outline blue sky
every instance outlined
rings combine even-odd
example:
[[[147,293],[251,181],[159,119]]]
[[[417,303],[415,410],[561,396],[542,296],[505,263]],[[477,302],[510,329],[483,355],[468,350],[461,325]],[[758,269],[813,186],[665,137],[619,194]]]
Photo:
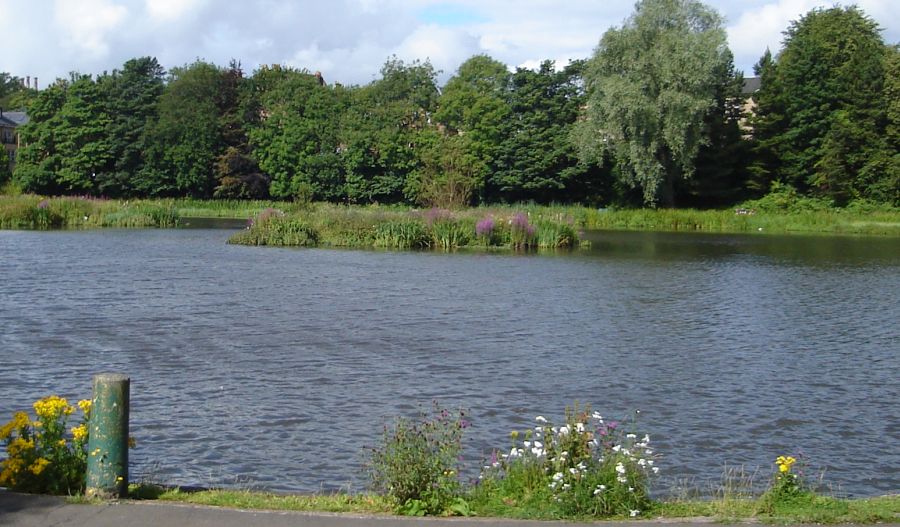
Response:
[[[475,54],[487,54],[511,67],[534,67],[546,58],[561,63],[590,56],[606,29],[620,25],[634,10],[633,0],[492,0],[332,0],[328,2],[297,0],[0,0],[0,19],[4,28],[4,48],[0,53],[0,71],[39,78],[42,86],[73,71],[96,74],[116,68],[130,58],[148,55],[157,57],[164,67],[180,66],[200,58],[225,66],[234,57],[250,72],[259,65],[276,63],[322,72],[328,82],[363,84],[375,79],[385,60],[393,54],[404,60],[429,59],[442,73],[439,80],[445,81],[463,61]],[[831,0],[708,0],[708,4],[725,17],[729,42],[737,66],[750,75],[751,67],[768,46],[776,53],[787,24],[816,6],[831,7]],[[856,3],[883,27],[886,42],[900,42],[900,0],[860,0]]]

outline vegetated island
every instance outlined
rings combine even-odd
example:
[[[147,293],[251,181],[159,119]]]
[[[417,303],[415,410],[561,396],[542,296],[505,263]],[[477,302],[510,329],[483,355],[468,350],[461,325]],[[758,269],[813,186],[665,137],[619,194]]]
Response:
[[[795,195],[788,190],[722,210],[675,209],[603,209],[574,205],[540,205],[528,204],[476,207],[456,210],[411,208],[399,205],[345,205],[262,200],[145,199],[116,200],[87,197],[44,197],[36,195],[0,195],[0,229],[32,229],[126,227],[172,228],[182,224],[186,218],[227,218],[248,220],[248,228],[235,234],[231,243],[256,245],[359,247],[379,247],[399,249],[472,247],[477,248],[561,248],[584,246],[579,230],[636,230],[641,231],[782,234],[795,233],[900,236],[900,209],[884,206],[828,207],[814,199]]]

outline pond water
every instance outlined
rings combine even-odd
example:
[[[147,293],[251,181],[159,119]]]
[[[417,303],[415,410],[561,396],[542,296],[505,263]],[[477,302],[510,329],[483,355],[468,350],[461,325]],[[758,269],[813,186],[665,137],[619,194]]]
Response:
[[[453,253],[257,248],[225,245],[229,229],[197,228],[172,230],[0,231],[0,419],[52,392],[74,399],[89,397],[92,374],[108,371],[130,374],[132,381],[133,476],[180,485],[255,487],[284,492],[364,487],[365,448],[377,444],[383,425],[397,415],[412,416],[433,403],[470,410],[468,460],[472,473],[492,448],[509,449],[509,431],[531,427],[537,414],[560,419],[565,406],[577,400],[608,416],[626,416],[640,409],[639,430],[650,434],[661,457],[660,492],[674,485],[717,485],[725,466],[743,466],[765,484],[777,455],[802,453],[811,474],[821,474],[839,495],[875,495],[900,491],[900,330],[900,239],[873,238],[589,232],[593,249],[559,254]]]

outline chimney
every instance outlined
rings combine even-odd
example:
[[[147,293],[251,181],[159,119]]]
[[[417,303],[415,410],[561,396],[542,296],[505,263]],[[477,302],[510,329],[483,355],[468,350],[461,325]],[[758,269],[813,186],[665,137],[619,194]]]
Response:
[[[26,88],[30,88],[31,87],[31,83],[30,81],[31,77],[30,76],[26,76]]]
[[[35,77],[34,80],[34,90],[37,91],[38,89],[38,77]]]

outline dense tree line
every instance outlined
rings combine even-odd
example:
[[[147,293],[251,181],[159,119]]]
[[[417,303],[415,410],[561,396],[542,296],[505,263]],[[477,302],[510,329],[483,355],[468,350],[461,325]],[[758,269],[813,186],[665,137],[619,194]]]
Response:
[[[858,199],[900,204],[900,50],[883,42],[876,24],[856,7],[816,9],[790,25],[780,54],[765,54],[755,68],[763,87],[754,95],[758,113],[748,121],[742,110],[742,73],[735,70],[719,14],[696,0],[641,0],[626,23],[605,33],[592,58],[560,66],[548,60],[535,70],[515,70],[482,54],[465,61],[441,90],[431,63],[388,58],[378,79],[363,87],[327,83],[320,74],[281,66],[262,67],[248,76],[235,61],[225,68],[201,61],[166,71],[150,56],[127,61],[120,70],[95,76],[74,74],[35,94],[15,95],[27,107],[31,122],[20,130],[24,144],[13,178],[24,190],[48,194],[273,198],[359,203],[412,203],[443,206],[520,201],[669,206],[721,206],[766,193],[773,185],[788,185],[805,194],[828,199],[839,205]],[[3,74],[0,97],[11,98],[9,76]]]

